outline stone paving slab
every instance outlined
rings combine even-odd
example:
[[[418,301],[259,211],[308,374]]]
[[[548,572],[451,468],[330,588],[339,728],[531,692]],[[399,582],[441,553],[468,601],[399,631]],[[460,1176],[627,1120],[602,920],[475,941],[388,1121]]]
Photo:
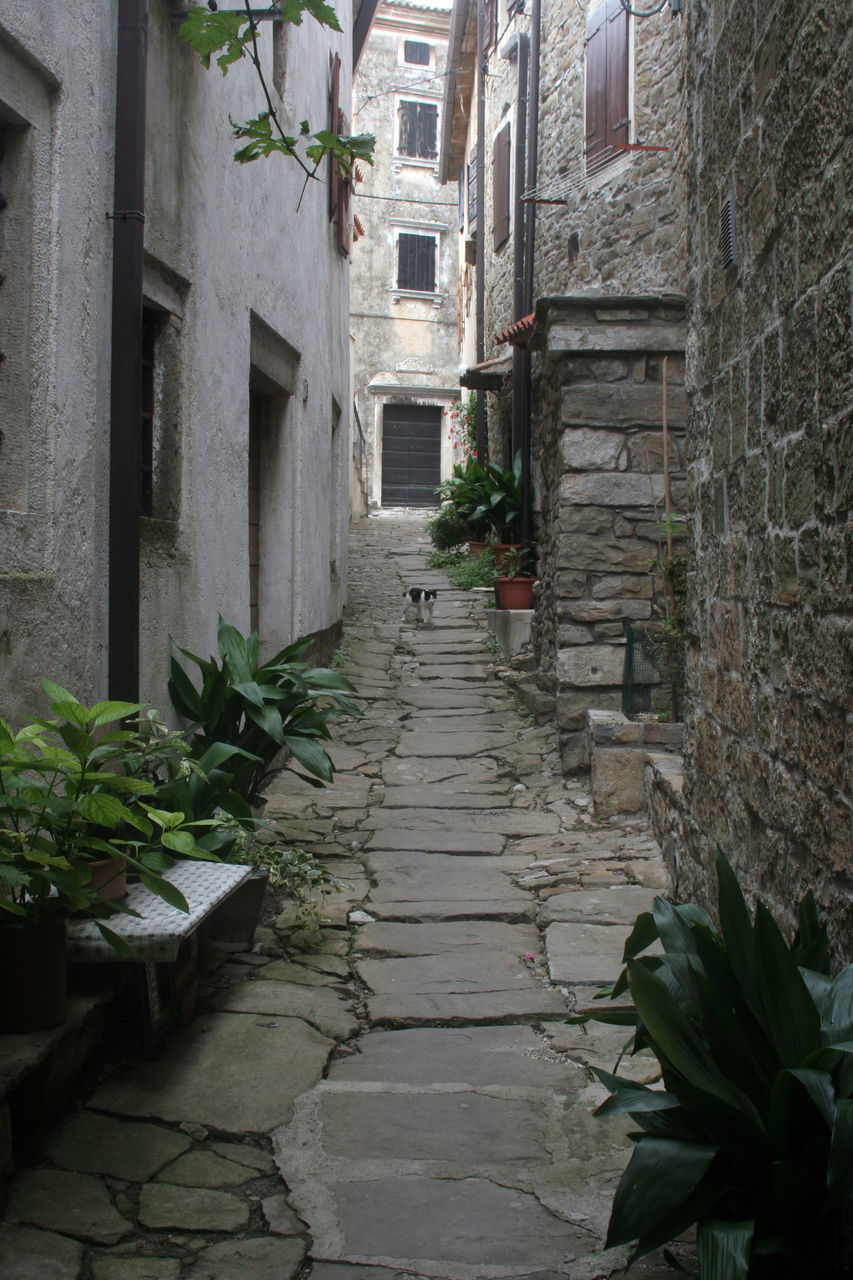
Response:
[[[4,1280],[79,1280],[83,1256],[83,1244],[58,1233],[22,1227],[3,1225],[0,1229],[0,1274]]]
[[[510,952],[467,948],[462,951],[450,950],[436,954],[359,960],[356,965],[359,976],[375,995],[392,994],[404,998],[409,995],[480,994],[541,988],[523,959]]]
[[[504,809],[511,806],[511,799],[505,794],[497,794],[490,792],[479,793],[466,790],[454,790],[447,787],[433,786],[427,794],[421,786],[406,786],[386,787],[382,802],[382,808],[395,808],[410,809],[415,805],[437,809],[444,811],[451,809],[470,809],[475,806],[478,811],[486,809]]]
[[[397,693],[397,698],[400,703],[414,708],[428,710],[448,709],[456,711],[469,706],[480,710],[489,705],[490,697],[494,699],[496,691],[493,685],[483,686],[481,690],[466,686],[454,691],[420,683],[410,683],[401,686]]]
[[[388,1085],[438,1086],[444,1084],[464,1084],[481,1087],[504,1086],[524,1091],[552,1088],[563,1094],[577,1092],[578,1084],[567,1072],[564,1064],[546,1046],[550,1044],[528,1026],[488,1024],[455,1028],[425,1027],[368,1033],[359,1041],[359,1052],[335,1060],[329,1069],[329,1083],[370,1083]],[[561,1023],[549,1022],[548,1026],[556,1037]]]
[[[381,808],[373,808],[367,823],[375,831],[383,827],[398,826],[408,830],[449,830],[455,833],[463,832],[500,834],[509,837],[534,833],[546,833],[559,831],[559,817],[549,812],[514,809],[495,813],[477,809],[457,810],[445,815],[435,809],[416,807],[387,811]]]
[[[441,732],[404,731],[401,735],[396,750],[399,756],[446,756],[449,750],[456,756],[474,755],[495,751],[510,744],[515,736],[511,731],[503,730],[463,732],[454,734],[452,743],[448,743],[447,737]]]
[[[498,951],[519,957],[529,954],[538,954],[540,945],[539,931],[532,925],[508,924],[504,922],[471,920],[440,924],[401,924],[378,922],[360,927],[356,939],[356,954],[375,956],[423,956],[450,953],[459,953],[471,948]]]
[[[218,1013],[198,1018],[154,1060],[140,1064],[126,1077],[109,1079],[95,1094],[91,1106],[117,1114],[157,1118],[169,1121],[189,1121],[232,1133],[268,1132],[290,1115],[293,1099],[320,1075],[334,1043],[297,1018],[282,1017],[272,1020],[261,1015]]]
[[[301,1266],[305,1251],[304,1245],[300,1240],[277,1236],[218,1243],[202,1251],[197,1260],[187,1273],[191,1280],[273,1280],[291,1280]]]
[[[346,1007],[346,1000],[333,990],[271,980],[239,983],[223,991],[215,1000],[215,1008],[234,1012],[293,1017],[303,1019],[323,1034],[333,1039],[345,1039],[357,1032],[359,1025],[357,1019]]]
[[[419,852],[436,857],[443,855],[497,855],[503,851],[506,841],[502,835],[480,832],[449,830],[432,827],[415,830],[395,826],[376,830],[363,847],[370,853],[386,851]]]
[[[244,1201],[229,1193],[213,1189],[155,1183],[141,1187],[138,1212],[140,1224],[154,1230],[176,1230],[233,1232],[246,1226],[249,1216],[249,1207]]]
[[[22,1169],[10,1186],[5,1215],[9,1222],[32,1226],[69,1235],[81,1240],[102,1244],[114,1244],[131,1234],[132,1224],[115,1209],[105,1184],[91,1175],[42,1168]]]
[[[405,757],[391,756],[382,763],[382,777],[387,786],[399,785],[428,784],[438,782],[463,783],[467,786],[498,788],[502,792],[506,790],[506,781],[499,778],[499,766],[495,759],[483,756],[463,760],[450,755],[443,757]]]
[[[555,922],[577,923],[592,922],[602,925],[623,926],[626,939],[637,916],[652,909],[654,894],[648,890],[639,887],[625,886],[614,886],[597,891],[571,890],[551,896],[541,907],[538,918],[540,924],[546,925]]]
[[[449,1026],[473,1026],[485,1023],[533,1022],[566,1014],[568,1010],[567,1001],[560,991],[537,986],[524,990],[435,995],[425,994],[382,994],[368,998],[368,1012],[373,1026],[411,1026],[441,1024]]]
[[[608,984],[616,980],[622,968],[621,957],[625,939],[624,930],[615,926],[587,924],[553,923],[546,928],[545,937],[549,971],[552,981],[569,984]]]
[[[186,1135],[158,1125],[124,1121],[86,1111],[82,1111],[72,1116],[44,1142],[40,1152],[53,1163],[67,1170],[85,1173],[97,1173],[129,1181],[144,1182],[192,1147],[192,1140]]]

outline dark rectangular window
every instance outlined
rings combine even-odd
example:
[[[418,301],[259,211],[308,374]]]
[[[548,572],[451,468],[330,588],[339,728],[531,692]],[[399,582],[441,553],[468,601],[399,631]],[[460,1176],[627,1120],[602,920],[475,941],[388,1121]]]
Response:
[[[399,289],[433,293],[435,289],[435,255],[436,241],[433,235],[400,233],[398,239],[398,262],[397,285]]]
[[[404,58],[405,62],[411,64],[428,66],[430,62],[430,46],[426,43],[408,40],[404,41]]]
[[[460,232],[464,230],[465,220],[465,206],[464,202],[465,192],[465,166],[459,171],[458,186],[458,223]]]
[[[467,188],[468,218],[469,224],[476,221],[477,213],[477,156],[475,151],[472,155],[467,167]]]
[[[150,307],[143,307],[142,320],[140,409],[140,513],[145,516],[152,516],[154,509],[154,451],[155,411],[155,351],[157,338],[162,319],[161,313]]]
[[[619,0],[608,0],[587,22],[586,113],[585,149],[587,172],[591,172],[618,158],[620,148],[629,142],[628,57],[628,16]]]
[[[508,240],[510,232],[510,162],[511,148],[510,125],[508,122],[495,137],[493,148],[493,244],[495,249],[499,248]]]
[[[398,154],[414,158],[433,160],[437,159],[437,119],[438,109],[436,104],[407,101],[401,101],[399,116],[399,135]]]

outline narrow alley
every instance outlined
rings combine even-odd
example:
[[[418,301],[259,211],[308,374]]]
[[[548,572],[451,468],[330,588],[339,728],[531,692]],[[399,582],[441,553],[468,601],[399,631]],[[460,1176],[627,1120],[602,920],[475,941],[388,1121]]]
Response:
[[[325,900],[328,922],[318,951],[288,949],[289,913],[258,934],[263,954],[236,955],[222,964],[200,1013],[150,1060],[119,1064],[14,1177],[0,1234],[0,1273],[8,1280],[235,1280],[390,1280],[398,1278],[585,1280],[622,1273],[625,1250],[602,1254],[610,1203],[628,1153],[625,1124],[591,1114],[604,1095],[588,1067],[612,1069],[625,1035],[620,1028],[570,1026],[565,1017],[617,973],[628,927],[665,881],[657,847],[642,825],[607,826],[594,821],[583,785],[560,775],[552,730],[533,725],[495,674],[477,599],[448,589],[444,576],[427,571],[423,513],[386,510],[353,526],[350,598],[342,655],[365,712],[335,730],[335,785],[316,791],[284,772],[271,790],[267,812],[293,842],[319,854],[348,889]],[[439,587],[432,625],[400,621],[403,590],[414,583]],[[649,1260],[631,1272],[648,1280],[673,1273]],[[651,1080],[654,1060],[627,1067]]]

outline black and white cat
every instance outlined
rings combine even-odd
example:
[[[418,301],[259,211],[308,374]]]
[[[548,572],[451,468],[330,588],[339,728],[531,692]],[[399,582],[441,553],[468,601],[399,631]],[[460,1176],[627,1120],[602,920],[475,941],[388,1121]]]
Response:
[[[436,590],[413,586],[404,593],[404,602],[402,620],[407,622],[410,610],[417,609],[419,618],[422,623],[431,623],[433,610],[437,594]]]

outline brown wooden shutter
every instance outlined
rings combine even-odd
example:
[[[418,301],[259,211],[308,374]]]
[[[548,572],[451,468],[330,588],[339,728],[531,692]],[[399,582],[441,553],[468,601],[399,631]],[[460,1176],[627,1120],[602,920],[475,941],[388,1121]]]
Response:
[[[435,238],[431,235],[422,235],[414,233],[401,233],[398,237],[398,265],[397,286],[401,289],[432,293],[435,289]]]
[[[510,153],[511,145],[510,126],[509,121],[495,138],[493,149],[493,248],[498,249],[508,240],[510,232]]]
[[[585,150],[589,165],[594,162],[593,157],[605,147],[607,132],[607,31],[606,12],[604,6],[590,16],[587,23],[586,64],[586,117]]]
[[[436,104],[423,103],[419,105],[418,120],[418,145],[417,154],[420,158],[433,159],[437,158],[436,140],[437,136],[437,108]]]
[[[607,122],[606,145],[624,145],[629,142],[628,59],[628,15],[620,0],[609,0],[606,7],[607,81],[606,114]]]

